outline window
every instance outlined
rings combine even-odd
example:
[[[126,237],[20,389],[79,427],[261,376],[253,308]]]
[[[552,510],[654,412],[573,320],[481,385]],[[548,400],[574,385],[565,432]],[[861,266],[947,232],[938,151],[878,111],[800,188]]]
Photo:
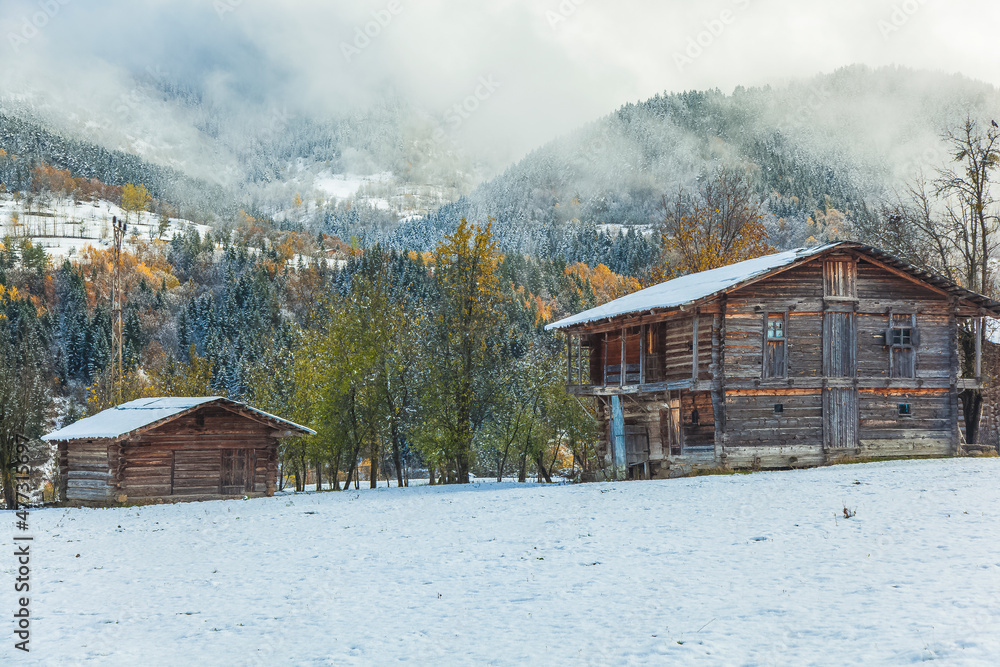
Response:
[[[784,340],[784,321],[783,316],[777,315],[770,316],[769,315],[767,337],[769,341]]]
[[[911,404],[905,403],[899,403],[898,406],[898,416],[912,416],[912,409]]]
[[[786,332],[787,314],[767,314],[765,321],[765,331],[763,369],[763,378],[782,378],[787,376]]]
[[[777,415],[783,414],[783,404],[775,404],[774,407],[774,414]]]
[[[919,332],[916,327],[916,315],[912,314],[890,315],[890,326],[885,333],[886,345],[889,349],[890,378],[916,378],[916,349],[919,344]]]
[[[891,345],[896,346],[908,346],[912,344],[912,329],[908,328],[894,327],[891,333]]]

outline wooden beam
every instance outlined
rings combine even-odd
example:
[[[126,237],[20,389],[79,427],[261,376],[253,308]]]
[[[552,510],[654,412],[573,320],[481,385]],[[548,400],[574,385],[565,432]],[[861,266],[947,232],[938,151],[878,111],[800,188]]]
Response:
[[[627,328],[621,328],[621,363],[619,376],[620,380],[620,386],[624,386],[626,377],[626,350]]]
[[[567,385],[572,385],[573,384],[572,346],[573,344],[573,334],[566,334],[567,364]]]
[[[647,337],[647,325],[643,324],[640,328],[640,353],[639,384],[642,385],[646,383],[646,359]]]
[[[977,317],[976,320],[975,363],[975,377],[977,381],[980,381],[982,377],[982,344],[984,323],[982,317]]]
[[[713,433],[715,463],[720,463],[722,450],[720,433],[724,430],[724,398],[722,388],[722,361],[721,338],[724,314],[715,314],[713,318],[712,337],[712,363],[711,396],[713,411],[714,435]]]
[[[692,331],[692,378],[694,381],[698,381],[699,371],[698,365],[699,342],[699,310],[695,309],[694,313]]]
[[[601,384],[606,387],[607,385],[608,350],[608,333],[604,332],[602,347],[603,345],[602,364],[602,380]]]
[[[961,442],[961,433],[959,421],[959,395],[958,380],[959,370],[958,341],[958,323],[956,315],[952,313],[949,317],[948,333],[950,353],[949,403],[950,411],[950,435],[952,454],[957,456],[960,452]],[[958,299],[953,297],[954,310],[958,310]]]

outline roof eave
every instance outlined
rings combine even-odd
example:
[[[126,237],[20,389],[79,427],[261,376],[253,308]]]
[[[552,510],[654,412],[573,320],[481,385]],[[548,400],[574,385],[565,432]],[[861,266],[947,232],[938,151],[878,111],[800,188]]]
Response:
[[[40,439],[47,442],[70,442],[100,440],[112,443],[129,439],[145,433],[177,419],[181,418],[209,405],[219,405],[225,409],[230,409],[229,406],[240,406],[260,417],[256,420],[279,431],[295,433],[301,436],[316,435],[316,431],[309,428],[264,412],[245,404],[240,403],[224,397],[219,397],[213,400],[202,402],[174,414],[114,436],[83,436],[67,438],[52,438],[50,433]],[[278,437],[292,437],[283,435]]]

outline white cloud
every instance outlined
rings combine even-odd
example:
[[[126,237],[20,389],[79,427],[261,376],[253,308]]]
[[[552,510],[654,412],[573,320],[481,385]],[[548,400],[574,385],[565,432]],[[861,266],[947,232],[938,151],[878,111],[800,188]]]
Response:
[[[837,2],[758,0],[615,0],[496,0],[472,3],[458,0],[398,0],[398,11],[390,11],[390,0],[358,0],[334,3],[322,0],[156,0],[140,3],[123,0],[4,0],[0,7],[0,71],[0,84],[11,91],[13,73],[31,72],[31,86],[56,90],[57,98],[109,105],[127,91],[130,76],[153,66],[214,99],[262,109],[283,105],[316,112],[361,107],[390,91],[439,116],[474,92],[480,77],[493,76],[503,84],[463,125],[461,136],[480,147],[492,147],[513,157],[623,104],[665,91],[759,85],[804,77],[857,62],[874,66],[896,64],[960,73],[999,84],[992,33],[1000,22],[1000,5],[993,0],[844,0]],[[26,44],[10,40],[46,5],[60,7]],[[380,23],[358,54],[346,59],[343,51],[372,20]],[[219,14],[219,1],[233,10]]]

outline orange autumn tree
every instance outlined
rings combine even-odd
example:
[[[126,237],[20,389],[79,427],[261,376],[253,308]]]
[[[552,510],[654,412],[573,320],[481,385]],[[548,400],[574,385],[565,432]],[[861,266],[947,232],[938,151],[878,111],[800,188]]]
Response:
[[[138,288],[143,280],[151,290],[165,285],[167,289],[173,289],[180,284],[163,252],[151,247],[140,241],[133,245],[132,251],[123,250],[121,255],[123,288],[126,294]],[[81,251],[79,257],[74,263],[84,279],[90,308],[95,306],[97,300],[109,300],[114,269],[113,250],[87,245]]]
[[[718,171],[694,193],[680,191],[671,201],[664,197],[665,216],[659,230],[661,249],[661,259],[648,275],[647,284],[654,284],[680,276],[712,269],[765,255],[774,252],[763,222],[765,214],[763,207],[754,194],[750,181],[746,173],[724,168]]]
[[[581,262],[570,265],[564,271],[565,275],[575,278],[577,284],[581,287],[589,286],[593,296],[593,306],[598,306],[634,292],[642,288],[640,281],[633,277],[621,275],[613,272],[604,264],[599,264],[593,268]],[[587,294],[578,288],[581,303],[585,303]]]

